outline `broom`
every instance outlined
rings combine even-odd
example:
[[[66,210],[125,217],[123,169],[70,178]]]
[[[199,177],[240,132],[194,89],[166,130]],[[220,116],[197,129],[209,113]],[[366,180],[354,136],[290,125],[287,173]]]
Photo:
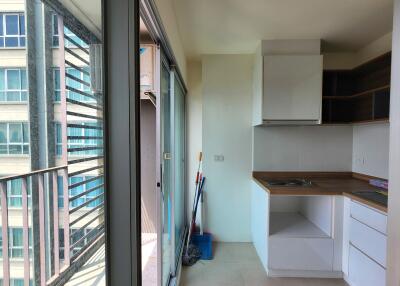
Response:
[[[202,159],[202,152],[200,152],[199,155],[198,162],[198,167],[196,175],[195,186],[195,192],[193,200],[192,213],[192,217],[190,222],[188,234],[186,244],[186,246],[184,250],[184,254],[182,258],[183,265],[190,266],[192,265],[200,258],[201,254],[200,250],[195,246],[194,245],[190,245],[190,241],[194,226],[195,222],[195,214],[196,202],[198,202],[198,195],[201,191],[200,187],[202,186],[201,181],[203,181],[201,172],[200,171]]]

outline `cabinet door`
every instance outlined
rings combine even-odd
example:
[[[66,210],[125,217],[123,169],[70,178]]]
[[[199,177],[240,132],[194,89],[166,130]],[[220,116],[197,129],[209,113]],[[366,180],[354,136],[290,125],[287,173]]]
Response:
[[[385,269],[354,247],[350,245],[349,258],[349,278],[351,286],[386,286],[386,276]]]
[[[263,120],[320,120],[321,116],[322,94],[322,79],[323,63],[322,56],[318,55],[277,55],[273,56],[264,56],[263,93]]]

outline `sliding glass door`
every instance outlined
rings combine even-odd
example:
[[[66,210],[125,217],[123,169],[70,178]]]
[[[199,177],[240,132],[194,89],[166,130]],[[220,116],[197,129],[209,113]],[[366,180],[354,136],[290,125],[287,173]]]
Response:
[[[184,90],[174,71],[171,78],[171,83],[173,94],[173,171],[173,179],[174,185],[173,190],[174,228],[174,245],[175,267],[178,267],[179,259],[181,253],[183,242],[185,227],[185,103]]]
[[[166,60],[162,60],[160,72],[160,103],[159,107],[160,131],[161,187],[161,200],[160,204],[161,216],[161,254],[161,280],[162,286],[168,285],[170,279],[176,275],[176,271],[179,263],[184,239],[185,227],[185,129],[185,91],[174,70],[170,68]]]
[[[172,164],[171,160],[172,156],[172,133],[171,114],[170,71],[168,65],[162,61],[161,64],[161,72],[160,93],[161,103],[160,110],[161,114],[160,117],[161,153],[161,195],[161,222],[162,234],[161,238],[162,252],[162,261],[161,265],[162,271],[162,286],[168,285],[172,270],[172,234],[171,230],[172,216],[172,196],[171,192],[172,186]]]

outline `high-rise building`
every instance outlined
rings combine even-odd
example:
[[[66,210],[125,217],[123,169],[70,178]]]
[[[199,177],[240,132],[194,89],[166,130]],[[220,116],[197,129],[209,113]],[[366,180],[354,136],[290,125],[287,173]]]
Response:
[[[18,0],[8,1],[0,0],[0,177],[7,177],[55,167],[66,166],[68,160],[71,164],[68,169],[69,209],[70,214],[69,221],[71,256],[75,254],[101,231],[103,192],[103,179],[101,170],[102,140],[102,131],[100,119],[99,96],[94,86],[93,71],[90,64],[89,55],[96,54],[96,47],[72,31],[59,20],[56,12],[39,1],[29,0]],[[19,178],[7,181],[9,265],[10,271],[10,286],[24,285],[23,218],[23,180]],[[40,257],[40,251],[35,251],[33,245],[40,239],[39,230],[35,230],[38,211],[36,205],[37,186],[30,181],[34,178],[27,178],[29,217],[30,277],[32,281],[39,278],[35,258]],[[44,231],[46,243],[46,278],[54,275],[54,231],[52,222],[55,218],[51,210],[52,204],[44,204],[45,223]],[[63,176],[58,176],[57,181],[60,228],[59,233],[59,244],[61,265],[64,258],[64,230],[63,210],[65,203],[63,196]],[[43,176],[45,202],[51,202],[52,196],[51,190],[54,183],[48,175]],[[69,101],[62,103],[64,94]],[[63,134],[67,129],[67,137]]]

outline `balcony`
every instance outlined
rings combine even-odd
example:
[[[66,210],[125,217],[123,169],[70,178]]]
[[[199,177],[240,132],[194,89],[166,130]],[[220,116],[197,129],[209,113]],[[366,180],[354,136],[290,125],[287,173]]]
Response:
[[[33,280],[39,286],[63,284],[69,280],[68,285],[96,285],[89,281],[104,281],[104,194],[103,190],[97,196],[82,198],[98,189],[103,189],[103,183],[98,179],[102,174],[73,184],[71,178],[103,167],[99,166],[69,173],[67,165],[33,172],[21,175],[0,178],[2,254],[3,285],[10,285],[10,281],[23,280],[25,286]],[[10,190],[11,182],[20,182],[20,197]],[[92,183],[90,188],[80,192],[76,192],[71,196],[71,190]],[[22,228],[22,238],[10,230]],[[20,207],[15,207],[15,200],[21,202]],[[93,185],[96,180],[97,184]]]

